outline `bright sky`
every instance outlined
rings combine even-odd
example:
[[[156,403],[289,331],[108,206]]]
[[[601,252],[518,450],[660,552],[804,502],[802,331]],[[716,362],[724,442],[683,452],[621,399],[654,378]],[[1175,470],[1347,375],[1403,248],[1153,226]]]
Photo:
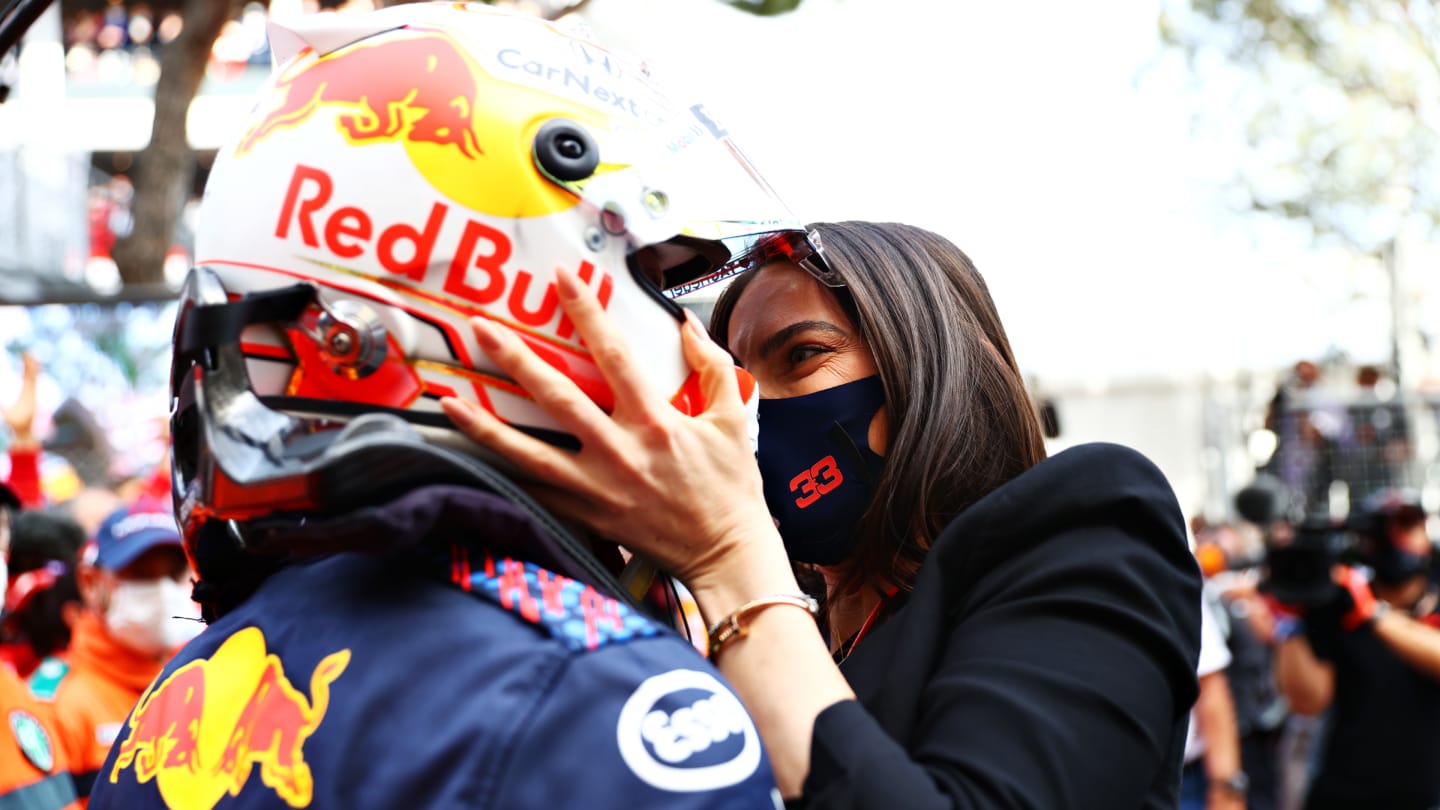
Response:
[[[1287,367],[1301,357],[1317,357],[1334,342],[1362,361],[1385,360],[1389,343],[1384,275],[1309,251],[1307,237],[1292,227],[1264,225],[1226,213],[1219,191],[1237,160],[1224,120],[1195,125],[1196,102],[1224,111],[1234,78],[1215,77],[1200,91],[1178,56],[1163,49],[1156,35],[1156,0],[1113,3],[886,0],[805,0],[797,13],[757,19],[712,0],[593,0],[584,15],[601,41],[646,57],[670,80],[701,87],[749,155],[802,219],[894,219],[934,229],[967,250],[989,282],[1022,364],[1041,380],[1088,382],[1109,378]]]

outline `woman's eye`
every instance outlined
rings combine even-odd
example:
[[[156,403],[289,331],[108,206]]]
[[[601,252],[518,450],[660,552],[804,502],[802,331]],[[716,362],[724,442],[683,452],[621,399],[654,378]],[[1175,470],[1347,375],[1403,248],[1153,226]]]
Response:
[[[793,347],[787,353],[787,360],[790,366],[797,366],[812,358],[828,352],[827,348],[818,345],[810,344],[806,344]]]

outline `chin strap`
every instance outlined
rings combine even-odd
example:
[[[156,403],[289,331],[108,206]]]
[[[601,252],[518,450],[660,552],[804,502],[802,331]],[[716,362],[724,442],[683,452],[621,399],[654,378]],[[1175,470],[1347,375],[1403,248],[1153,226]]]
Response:
[[[649,592],[659,573],[657,568],[645,558],[638,556],[631,556],[618,577],[620,583],[631,597],[638,602],[643,600]]]

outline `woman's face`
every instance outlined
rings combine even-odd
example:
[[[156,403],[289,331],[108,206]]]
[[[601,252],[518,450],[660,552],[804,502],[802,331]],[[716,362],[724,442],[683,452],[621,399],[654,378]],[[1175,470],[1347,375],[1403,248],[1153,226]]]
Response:
[[[804,270],[790,263],[778,262],[762,267],[737,300],[730,319],[727,342],[738,364],[756,378],[762,398],[787,398],[816,392],[878,373],[870,348],[833,294]]]

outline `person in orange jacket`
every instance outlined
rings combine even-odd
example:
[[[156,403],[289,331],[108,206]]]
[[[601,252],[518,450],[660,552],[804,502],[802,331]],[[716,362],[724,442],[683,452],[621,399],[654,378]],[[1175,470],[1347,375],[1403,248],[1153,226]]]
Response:
[[[85,543],[87,534],[77,521],[53,511],[25,510],[13,516],[9,560],[9,582],[0,616],[0,661],[9,665],[24,680],[50,657],[66,658],[73,624],[82,608],[74,571],[79,552]]]
[[[30,681],[32,693],[49,706],[79,795],[83,802],[120,729],[138,699],[176,649],[202,630],[198,608],[190,599],[191,572],[173,514],[152,502],[143,502],[114,512],[82,551],[77,573],[79,588],[85,606],[73,630],[68,666],[39,669]]]
[[[19,676],[11,669],[0,665],[0,714],[6,721],[0,725],[0,808],[20,810],[68,810],[79,806],[63,753],[57,744],[57,737],[42,718],[43,714],[32,700]],[[11,515],[20,505],[19,497],[7,486],[0,483],[0,604],[8,581],[7,572]]]

